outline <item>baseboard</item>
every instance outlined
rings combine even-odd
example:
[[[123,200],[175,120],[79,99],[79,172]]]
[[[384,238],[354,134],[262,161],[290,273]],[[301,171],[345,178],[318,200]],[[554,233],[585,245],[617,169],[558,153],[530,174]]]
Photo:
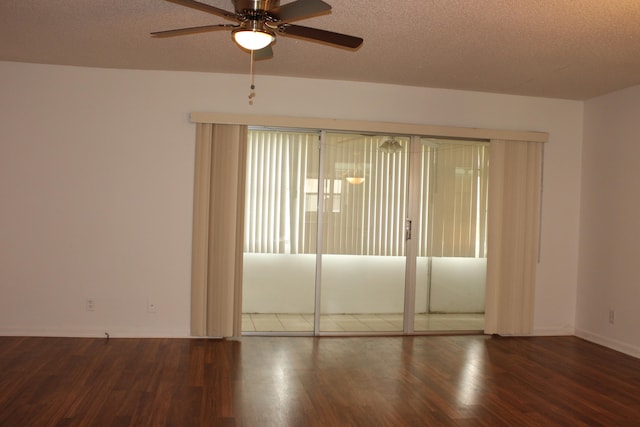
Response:
[[[174,330],[159,331],[157,330],[94,330],[67,328],[62,328],[58,329],[54,328],[40,329],[36,328],[32,329],[20,328],[0,328],[0,336],[17,336],[40,337],[58,337],[81,338],[105,338],[107,335],[111,338],[191,338],[188,331]]]
[[[586,340],[612,349],[626,354],[640,359],[640,347],[635,346],[616,340],[597,334],[581,329],[577,329],[575,335],[578,337]]]
[[[574,336],[576,331],[572,328],[550,328],[548,329],[534,329],[531,335],[534,336]]]

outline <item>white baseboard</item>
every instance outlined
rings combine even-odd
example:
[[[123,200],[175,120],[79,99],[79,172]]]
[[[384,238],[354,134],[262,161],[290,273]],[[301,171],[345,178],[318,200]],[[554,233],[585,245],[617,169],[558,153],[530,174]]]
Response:
[[[67,328],[51,328],[44,329],[36,328],[32,329],[18,328],[0,328],[0,336],[49,337],[89,338],[106,338],[107,334],[111,338],[192,338],[188,331],[176,330],[159,331],[157,330],[94,330]]]
[[[548,329],[534,329],[531,335],[534,336],[574,336],[576,331],[572,328],[550,328]]]
[[[626,343],[616,340],[597,334],[581,329],[577,329],[575,335],[578,337],[586,340],[612,349],[629,355],[640,359],[640,347],[636,346],[630,345]]]

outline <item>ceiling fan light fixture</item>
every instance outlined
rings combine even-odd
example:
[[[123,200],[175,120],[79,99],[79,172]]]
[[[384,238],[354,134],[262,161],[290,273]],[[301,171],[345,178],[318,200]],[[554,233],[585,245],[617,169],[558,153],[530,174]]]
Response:
[[[275,39],[275,35],[269,30],[257,28],[239,28],[232,31],[232,35],[235,42],[241,47],[248,50],[260,50],[270,45]]]
[[[364,177],[358,176],[349,176],[345,177],[345,179],[348,183],[354,185],[358,185],[364,183],[365,179]]]

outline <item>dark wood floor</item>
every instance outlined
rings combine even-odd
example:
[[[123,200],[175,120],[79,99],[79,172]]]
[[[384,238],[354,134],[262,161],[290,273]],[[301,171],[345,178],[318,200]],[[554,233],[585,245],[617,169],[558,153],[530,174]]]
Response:
[[[0,426],[371,426],[640,426],[640,360],[572,337],[504,338],[481,336],[433,336],[429,337],[368,337],[348,338],[246,337],[238,340],[142,339],[92,339],[0,337]]]

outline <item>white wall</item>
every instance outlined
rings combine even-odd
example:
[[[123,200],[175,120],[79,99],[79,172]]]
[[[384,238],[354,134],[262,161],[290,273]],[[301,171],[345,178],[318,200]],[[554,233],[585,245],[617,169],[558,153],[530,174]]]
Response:
[[[0,62],[0,334],[53,335],[101,335],[108,330],[112,336],[188,336],[194,126],[188,122],[189,111],[209,111],[382,121],[549,132],[551,136],[546,149],[542,255],[538,270],[534,327],[537,334],[574,333],[583,103],[572,101],[362,83],[257,76],[255,106],[248,106],[248,76],[240,75],[95,69]],[[96,310],[87,313],[84,304],[86,297],[96,298]],[[157,305],[157,313],[146,313],[148,299]]]
[[[583,163],[583,185],[581,215],[578,307],[577,312],[577,335],[640,357],[640,310],[638,305],[640,301],[640,172],[640,85],[588,101],[585,106],[585,121]],[[609,323],[609,310],[614,310],[614,324]]]

